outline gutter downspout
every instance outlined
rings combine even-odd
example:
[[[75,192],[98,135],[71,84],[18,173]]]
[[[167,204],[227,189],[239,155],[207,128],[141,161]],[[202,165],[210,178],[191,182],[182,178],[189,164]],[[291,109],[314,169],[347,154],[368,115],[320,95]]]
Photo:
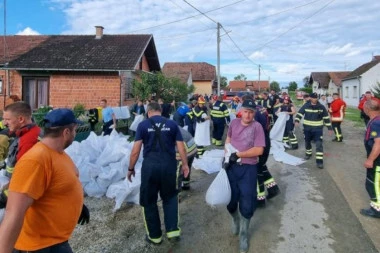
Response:
[[[121,108],[122,104],[122,87],[123,81],[122,80],[121,71],[118,71],[120,82],[120,90],[119,88],[120,92],[120,98],[119,105]]]
[[[360,99],[360,94],[364,94],[364,92],[361,92],[361,76],[357,76],[358,84],[358,88],[359,94],[357,94],[359,99]]]

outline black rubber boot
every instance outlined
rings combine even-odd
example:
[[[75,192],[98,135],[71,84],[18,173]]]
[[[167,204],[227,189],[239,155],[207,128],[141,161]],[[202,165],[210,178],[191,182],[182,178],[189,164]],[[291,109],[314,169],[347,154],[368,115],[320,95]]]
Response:
[[[242,216],[240,218],[240,228],[239,239],[239,243],[240,253],[244,253],[248,252],[249,247],[248,236],[248,232],[250,221],[250,219],[247,219]]]

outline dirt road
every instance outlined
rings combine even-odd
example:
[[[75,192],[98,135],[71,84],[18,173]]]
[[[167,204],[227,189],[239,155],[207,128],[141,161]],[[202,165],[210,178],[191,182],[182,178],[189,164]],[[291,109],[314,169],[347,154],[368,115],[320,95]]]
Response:
[[[356,128],[349,122],[343,123],[344,143],[331,143],[331,137],[325,136],[325,169],[321,170],[316,168],[314,160],[310,160],[298,167],[278,163],[270,159],[267,164],[281,189],[281,194],[268,202],[266,208],[257,210],[251,223],[250,230],[251,235],[250,252],[375,252],[379,252],[380,221],[363,217],[359,213],[360,208],[368,207],[368,197],[364,187],[365,173],[362,165],[365,155],[362,141],[364,128]],[[185,193],[180,204],[180,214],[182,233],[182,241],[172,244],[165,239],[161,245],[154,246],[144,242],[145,233],[140,206],[124,204],[118,212],[112,214],[113,201],[105,198],[86,198],[85,202],[91,210],[91,221],[89,225],[77,227],[70,242],[76,253],[127,252],[238,252],[238,238],[230,233],[230,218],[225,208],[212,209],[205,203],[204,195],[216,174],[209,175],[199,170],[194,170],[192,178],[191,190]],[[288,152],[302,158],[304,150],[300,129],[296,132],[300,141],[300,149]]]

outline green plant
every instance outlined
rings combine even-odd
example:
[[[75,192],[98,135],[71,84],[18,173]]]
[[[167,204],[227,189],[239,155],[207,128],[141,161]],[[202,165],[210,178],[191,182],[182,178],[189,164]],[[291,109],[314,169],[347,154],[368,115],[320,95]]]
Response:
[[[351,121],[355,123],[355,126],[364,126],[364,122],[362,118],[361,120],[360,114],[360,110],[354,107],[348,107],[346,108],[345,119]]]
[[[85,106],[83,104],[77,103],[78,104],[74,105],[73,109],[75,117],[78,118],[85,113]]]
[[[43,122],[43,119],[46,114],[54,108],[50,106],[40,106],[32,115],[33,119],[36,124],[41,127]]]

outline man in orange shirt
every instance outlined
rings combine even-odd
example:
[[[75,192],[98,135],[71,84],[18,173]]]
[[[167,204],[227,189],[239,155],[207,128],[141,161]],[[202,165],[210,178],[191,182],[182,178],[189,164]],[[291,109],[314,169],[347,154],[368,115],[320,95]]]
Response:
[[[346,107],[346,103],[340,98],[338,93],[333,93],[333,100],[328,110],[331,116],[332,127],[335,135],[335,139],[332,140],[335,142],[342,142],[343,138],[342,132],[341,129],[341,123],[342,123],[345,112]]]
[[[42,140],[31,148],[17,163],[9,188],[9,194],[4,219],[0,227],[0,253],[42,252],[73,253],[68,241],[77,223],[83,224],[89,222],[89,211],[83,203],[83,192],[77,168],[71,159],[64,151],[74,140],[78,122],[70,109],[55,109],[47,114],[44,119],[44,136]]]

